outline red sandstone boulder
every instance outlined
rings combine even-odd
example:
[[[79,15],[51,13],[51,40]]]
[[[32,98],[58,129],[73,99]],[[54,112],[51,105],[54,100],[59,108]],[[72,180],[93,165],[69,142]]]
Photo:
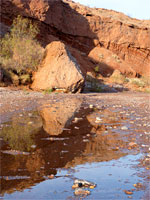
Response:
[[[56,41],[51,43],[46,47],[42,64],[37,73],[35,73],[33,83],[31,87],[32,89],[37,90],[43,90],[52,88],[59,89],[65,89],[67,93],[68,92],[73,92],[71,93],[79,92],[81,91],[84,85],[84,76],[80,69],[80,66],[77,61],[71,54],[67,47],[62,42]]]
[[[118,70],[123,74],[127,76],[134,77],[136,76],[136,72],[134,71],[130,65],[131,64],[124,63],[126,62],[117,56],[117,55],[110,51],[104,48],[99,47],[95,47],[89,54],[89,58],[93,60],[93,62],[98,63],[97,67],[99,68],[97,70],[104,76],[110,76],[113,72],[113,71],[117,69]]]

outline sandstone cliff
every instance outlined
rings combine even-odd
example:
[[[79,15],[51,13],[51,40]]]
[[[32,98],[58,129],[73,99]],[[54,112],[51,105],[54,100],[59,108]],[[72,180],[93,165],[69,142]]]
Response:
[[[49,43],[54,40],[61,40],[67,44],[87,54],[87,56],[94,47],[101,47],[108,50],[119,57],[120,60],[123,60],[124,64],[128,69],[128,67],[135,71],[136,75],[150,75],[150,20],[141,20],[133,19],[121,13],[115,12],[115,11],[97,8],[89,8],[73,2],[68,0],[60,1],[62,0],[1,0],[1,14],[2,23],[6,25],[10,25],[13,18],[19,14],[25,17],[29,17],[34,21],[38,22],[40,28],[40,32],[39,39],[42,41],[43,45],[47,45]],[[94,56],[91,61],[95,64],[98,61],[94,61]]]

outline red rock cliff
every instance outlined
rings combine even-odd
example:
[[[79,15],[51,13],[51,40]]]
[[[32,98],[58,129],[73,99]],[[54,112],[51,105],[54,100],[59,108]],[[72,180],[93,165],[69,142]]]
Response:
[[[19,14],[26,17],[29,17],[33,20],[39,22],[40,30],[41,30],[39,39],[42,40],[43,44],[47,44],[54,40],[59,39],[79,50],[88,54],[93,48],[98,46],[106,49],[117,55],[120,59],[126,62],[127,67],[130,66],[137,74],[146,75],[150,75],[150,20],[141,20],[133,19],[121,13],[116,12],[111,10],[91,8],[86,7],[68,0],[60,1],[62,0],[1,0],[1,19],[4,24],[11,24],[12,20],[15,16]]]

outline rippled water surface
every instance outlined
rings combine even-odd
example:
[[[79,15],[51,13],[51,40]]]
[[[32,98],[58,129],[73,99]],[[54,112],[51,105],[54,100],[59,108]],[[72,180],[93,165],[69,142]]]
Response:
[[[47,104],[40,106],[37,111],[23,113],[13,117],[11,121],[1,125],[0,141],[1,151],[1,199],[78,199],[82,198],[89,199],[149,199],[149,189],[150,145],[150,128],[148,116],[143,119],[134,109],[123,107],[116,105],[110,107],[98,105],[89,105],[77,99],[73,99],[70,103],[58,101],[54,104]],[[97,185],[94,189],[88,189],[91,195],[85,196],[75,196],[72,186],[75,179],[82,179],[93,182]],[[137,183],[141,183],[141,187],[135,187]],[[129,191],[133,194],[127,194],[126,191]]]

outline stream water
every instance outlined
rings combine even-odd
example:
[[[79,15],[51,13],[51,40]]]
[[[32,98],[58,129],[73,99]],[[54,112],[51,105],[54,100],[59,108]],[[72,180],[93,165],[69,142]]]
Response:
[[[134,199],[149,199],[149,182],[150,178],[149,174],[150,164],[150,128],[148,116],[141,117],[139,113],[133,108],[120,107],[116,105],[109,107],[88,105],[74,98],[68,106],[68,102],[57,102],[53,105],[47,104],[40,106],[38,110],[30,112],[25,112],[13,117],[10,121],[1,125],[0,135],[1,159],[1,172],[0,174],[1,184],[0,199],[45,199],[94,199]],[[71,188],[75,179],[81,179],[93,182],[97,185],[94,189],[85,188],[90,191],[90,195],[78,196],[74,194],[75,190]]]

